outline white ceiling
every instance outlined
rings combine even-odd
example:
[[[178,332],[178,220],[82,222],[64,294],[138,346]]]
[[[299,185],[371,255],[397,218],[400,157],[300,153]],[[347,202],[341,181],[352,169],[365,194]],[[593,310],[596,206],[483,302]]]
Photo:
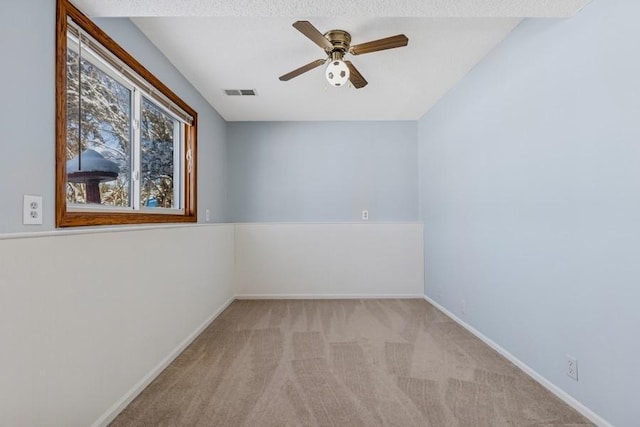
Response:
[[[106,1],[74,0],[75,4],[90,16],[128,16],[169,59],[220,114],[229,121],[380,120],[417,120],[430,108],[518,24],[523,17],[569,17],[591,0],[410,0],[391,2],[383,0],[356,1],[274,0],[267,2],[255,0],[226,1],[184,0],[110,0]],[[356,56],[348,56],[369,83],[363,89],[330,87],[324,77],[324,67],[319,67],[287,82],[278,81],[279,76],[325,55],[321,49],[290,25],[297,20],[309,20],[322,32],[337,28],[350,32],[354,44],[403,33],[410,39],[407,47]],[[223,89],[256,89],[257,96],[226,96]]]

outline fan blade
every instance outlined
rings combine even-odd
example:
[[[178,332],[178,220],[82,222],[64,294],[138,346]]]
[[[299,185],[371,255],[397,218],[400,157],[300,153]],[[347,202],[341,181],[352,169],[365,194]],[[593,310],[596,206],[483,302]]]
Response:
[[[312,62],[290,72],[286,74],[279,77],[279,80],[283,81],[287,81],[304,73],[322,65],[325,63],[326,59],[319,59]]]
[[[389,37],[369,42],[356,45],[351,47],[349,52],[354,55],[359,55],[383,50],[396,48],[406,46],[408,43],[408,39],[403,33],[398,35]]]
[[[350,71],[350,75],[349,79],[355,88],[358,89],[363,87],[367,85],[368,83],[355,67],[350,61],[344,61]]]
[[[318,30],[308,21],[296,21],[293,25],[294,29],[295,28],[323,49],[333,49],[332,43]]]

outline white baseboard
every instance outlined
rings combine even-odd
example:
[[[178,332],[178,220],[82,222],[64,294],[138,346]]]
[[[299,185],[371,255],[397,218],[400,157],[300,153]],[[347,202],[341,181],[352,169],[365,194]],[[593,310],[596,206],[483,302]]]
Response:
[[[423,299],[425,295],[419,294],[240,294],[235,296],[236,299],[241,300],[264,299]]]
[[[424,299],[450,318],[470,332],[501,355],[511,362],[536,381],[566,403],[599,427],[613,427],[612,425],[597,414],[540,374],[510,353],[505,349],[465,322],[435,301],[429,297],[425,295]]]
[[[120,412],[125,408],[181,353],[236,299],[231,297],[211,316],[197,328],[175,348],[166,357],[129,391],[97,420],[92,425],[92,427],[101,427],[106,426],[115,419]]]

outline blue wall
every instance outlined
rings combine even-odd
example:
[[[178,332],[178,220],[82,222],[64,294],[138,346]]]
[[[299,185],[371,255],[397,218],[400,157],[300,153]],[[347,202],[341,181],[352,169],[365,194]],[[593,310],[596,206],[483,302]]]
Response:
[[[640,55],[639,2],[632,0],[595,0],[575,17],[567,20],[526,20],[503,43],[419,122],[420,215],[425,225],[425,292],[617,427],[640,424],[639,393],[640,371],[635,368],[640,352]],[[577,383],[564,374],[565,354],[577,356],[580,379]],[[466,315],[462,313],[463,300],[466,304]]]
[[[3,99],[0,105],[0,127],[3,133],[0,148],[0,233],[54,230],[55,177],[55,0],[50,0],[0,1],[0,53],[4,59],[0,71],[0,79],[3,83]],[[224,199],[226,192],[226,124],[219,115],[145,36],[127,19],[99,19],[95,21],[127,50],[199,113],[199,220],[204,221],[204,209],[211,209],[212,221],[224,221]],[[43,195],[43,226],[22,226],[22,198],[24,194]]]
[[[43,1],[0,1],[0,54],[3,59],[0,68],[0,80],[3,84],[2,97],[0,104],[0,128],[2,132],[0,149],[0,232],[52,229],[54,225],[55,159],[55,0]],[[22,207],[24,194],[43,195],[43,226],[22,227]]]
[[[360,221],[362,210],[369,210],[370,221],[414,221],[418,219],[417,194],[417,123],[413,122],[233,122],[228,124],[228,144],[229,190],[228,197],[229,219],[236,222],[283,221]]]

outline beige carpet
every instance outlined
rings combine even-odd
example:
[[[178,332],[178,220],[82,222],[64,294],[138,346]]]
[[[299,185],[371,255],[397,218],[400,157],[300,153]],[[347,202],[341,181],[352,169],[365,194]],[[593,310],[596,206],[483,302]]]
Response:
[[[588,421],[491,349],[423,300],[262,300],[258,301],[236,301],[137,398],[121,413],[112,426],[462,426],[574,426],[591,425]]]

